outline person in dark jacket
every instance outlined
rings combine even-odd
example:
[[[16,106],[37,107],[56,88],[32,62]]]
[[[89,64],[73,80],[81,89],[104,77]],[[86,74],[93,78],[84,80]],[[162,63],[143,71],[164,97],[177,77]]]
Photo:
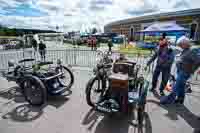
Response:
[[[113,46],[111,38],[109,41],[108,39],[108,46],[109,50],[107,51],[112,52],[112,48]]]
[[[34,56],[37,51],[37,46],[38,48],[37,41],[33,38],[32,37],[31,44],[34,50]]]
[[[159,47],[155,52],[155,53],[149,61],[148,60],[147,66],[149,66],[156,58],[157,60],[157,61],[155,69],[153,74],[152,83],[152,87],[151,91],[153,92],[157,91],[154,89],[156,89],[158,81],[159,76],[162,72],[162,79],[160,87],[160,94],[161,96],[165,95],[164,93],[164,89],[167,84],[171,71],[171,69],[174,59],[175,58],[174,53],[172,49],[168,47],[168,43],[166,38],[166,34],[164,33],[162,37],[162,38],[159,43]]]
[[[176,94],[177,98],[176,97],[175,103],[182,104],[184,103],[185,95],[185,86],[187,81],[191,76],[191,75],[195,73],[200,66],[200,49],[192,49],[191,46],[189,38],[183,36],[178,39],[177,44],[183,50],[180,56],[177,60],[176,63],[177,68],[177,72],[176,83],[173,90]]]
[[[45,61],[45,59],[46,55],[45,57],[46,51],[46,44],[44,44],[42,40],[40,40],[39,47],[39,52],[41,56],[41,60],[44,61]]]

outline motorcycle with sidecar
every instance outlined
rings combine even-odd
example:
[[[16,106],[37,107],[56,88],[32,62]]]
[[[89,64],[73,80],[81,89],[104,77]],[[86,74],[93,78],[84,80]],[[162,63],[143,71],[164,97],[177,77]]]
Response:
[[[107,78],[103,79],[106,80],[107,86],[105,85],[99,85],[98,78],[96,77],[91,78],[87,84],[86,89],[86,98],[88,105],[95,109],[97,111],[108,114],[113,114],[120,113],[129,114],[134,111],[137,111],[138,116],[137,119],[139,124],[142,124],[145,110],[145,107],[147,94],[149,83],[143,76],[139,74],[140,68],[141,67],[134,62],[129,60],[125,60],[121,61],[116,61],[116,62],[112,64],[112,73],[108,75],[104,74]],[[104,72],[106,65],[104,65],[104,63],[101,67]],[[94,99],[95,96],[95,101]]]

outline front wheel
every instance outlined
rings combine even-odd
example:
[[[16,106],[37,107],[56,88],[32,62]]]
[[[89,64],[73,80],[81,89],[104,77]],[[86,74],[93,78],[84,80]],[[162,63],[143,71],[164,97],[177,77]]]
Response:
[[[64,66],[58,66],[60,67],[56,67],[55,71],[57,72],[55,73],[63,72],[63,74],[58,78],[60,83],[68,89],[70,89],[72,86],[74,82],[74,76],[71,70],[68,68]]]
[[[25,99],[32,105],[40,106],[41,105],[45,103],[47,98],[47,93],[46,89],[44,85],[40,79],[34,76],[28,76],[24,77],[25,79],[23,83],[24,91]]]
[[[89,106],[94,107],[96,103],[100,102],[99,101],[102,97],[105,91],[106,90],[102,88],[102,81],[100,78],[96,77],[93,77],[95,78],[90,79],[88,83],[87,82],[86,91],[86,99],[87,103]]]

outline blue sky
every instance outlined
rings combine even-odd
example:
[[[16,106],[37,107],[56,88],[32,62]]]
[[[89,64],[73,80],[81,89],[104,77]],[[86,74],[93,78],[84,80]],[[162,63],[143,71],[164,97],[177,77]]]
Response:
[[[200,8],[200,0],[0,0],[0,24],[6,25],[11,27],[28,28],[51,29],[55,29],[56,25],[58,25],[62,31],[79,30],[83,31],[87,30],[91,27],[96,27],[102,30],[104,25],[110,22],[127,18],[156,13],[173,11],[189,9],[196,8]]]
[[[32,17],[36,17],[48,15],[48,13],[40,11],[39,9],[31,7],[29,4],[25,3],[26,4],[21,4],[15,7],[10,7],[6,8],[5,6],[4,10],[8,11],[5,13],[3,13],[3,15],[10,16],[19,16]]]

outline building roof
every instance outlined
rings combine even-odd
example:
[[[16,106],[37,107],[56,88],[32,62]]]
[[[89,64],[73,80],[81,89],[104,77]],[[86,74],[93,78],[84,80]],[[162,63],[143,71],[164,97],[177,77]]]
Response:
[[[109,23],[110,24],[105,25],[105,27],[114,25],[118,25],[124,23],[128,23],[142,21],[153,19],[157,19],[161,17],[172,17],[185,16],[200,15],[200,8],[198,8],[194,9],[184,10],[173,12],[162,13],[150,15],[146,15],[132,18],[121,20]]]

